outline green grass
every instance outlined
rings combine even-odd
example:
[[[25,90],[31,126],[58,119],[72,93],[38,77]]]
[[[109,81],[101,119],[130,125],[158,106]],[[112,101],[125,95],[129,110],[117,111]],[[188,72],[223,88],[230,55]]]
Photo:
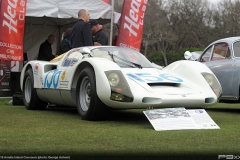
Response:
[[[141,110],[136,110],[114,111],[108,116],[107,120],[95,122],[81,120],[75,108],[66,109],[53,107],[43,111],[34,111],[26,110],[24,106],[13,106],[8,104],[9,99],[6,100],[0,99],[1,118],[0,123],[0,156],[10,155],[36,155],[34,156],[44,155],[71,156],[71,159],[97,159],[109,156],[109,160],[118,158],[131,159],[135,158],[142,159],[158,158],[169,159],[167,158],[179,159],[193,158],[206,159],[207,155],[216,160],[219,154],[224,155],[240,155],[240,108],[238,104],[227,104],[221,103],[205,110],[218,125],[222,129],[196,130],[162,131],[155,131]]]
[[[12,99],[10,98],[1,98],[0,96],[0,105],[8,105],[10,100]]]

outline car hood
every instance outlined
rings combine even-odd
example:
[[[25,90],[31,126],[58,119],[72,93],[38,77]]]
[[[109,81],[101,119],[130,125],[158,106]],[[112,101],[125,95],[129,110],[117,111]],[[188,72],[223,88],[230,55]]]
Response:
[[[174,93],[178,87],[175,86],[180,86],[179,84],[183,83],[184,81],[183,79],[178,76],[171,74],[168,73],[158,69],[152,68],[135,69],[131,69],[127,68],[129,69],[123,69],[122,71],[125,75],[130,81],[133,81],[141,86],[150,92],[155,93],[156,93],[160,91],[161,93],[165,92],[165,93],[169,92],[170,93]],[[167,89],[165,90],[159,91],[159,87],[163,88]],[[189,89],[187,92],[189,93]]]
[[[166,83],[174,83],[174,84],[178,83],[182,83],[183,81],[181,78],[172,74],[167,73],[161,70],[153,68],[133,69],[129,69],[123,69],[122,71],[125,75],[127,77],[139,83],[157,84],[158,82],[159,84]]]

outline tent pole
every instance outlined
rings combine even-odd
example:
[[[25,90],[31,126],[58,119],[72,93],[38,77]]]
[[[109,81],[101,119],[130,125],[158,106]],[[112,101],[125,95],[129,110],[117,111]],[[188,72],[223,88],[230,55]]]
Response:
[[[113,25],[114,11],[114,0],[112,0],[111,3],[112,7],[111,18],[110,33],[110,38],[109,45],[112,46],[112,41],[113,29]]]

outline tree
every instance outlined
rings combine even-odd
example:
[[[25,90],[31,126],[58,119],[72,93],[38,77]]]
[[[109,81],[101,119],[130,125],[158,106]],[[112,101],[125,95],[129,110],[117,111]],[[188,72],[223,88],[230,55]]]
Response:
[[[170,24],[167,18],[167,14],[164,10],[165,5],[167,5],[165,1],[161,0],[152,0],[148,2],[148,5],[144,21],[143,45],[144,49],[144,55],[147,56],[147,52],[149,51],[148,47],[149,47],[151,52],[158,51],[160,51],[164,59],[164,60],[166,66],[168,64],[167,60],[166,53],[169,47],[169,45],[171,45],[175,42],[177,37],[174,33],[170,27]]]
[[[218,30],[221,34],[218,35],[218,38],[234,36],[236,36],[240,34],[240,9],[239,11],[240,5],[240,1],[238,0],[225,0],[218,4],[218,9],[215,14],[215,24],[214,28],[218,29]]]

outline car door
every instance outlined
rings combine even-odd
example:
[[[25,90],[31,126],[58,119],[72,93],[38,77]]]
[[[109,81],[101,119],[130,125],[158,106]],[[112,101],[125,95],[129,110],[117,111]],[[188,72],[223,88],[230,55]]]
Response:
[[[239,97],[239,93],[240,79],[240,41],[235,41],[237,42],[234,42],[232,46],[232,50],[234,62],[233,77],[233,84],[232,82],[233,90],[233,95],[237,98]]]
[[[235,68],[233,57],[231,54],[228,43],[220,42],[222,43],[218,43],[214,44],[207,49],[203,54],[204,55],[200,57],[200,61],[201,61],[204,63],[211,69],[218,79],[222,87],[223,91],[223,96],[233,96],[233,85],[232,87],[233,80],[234,66]],[[204,54],[209,55],[210,52],[210,56],[205,56]]]

